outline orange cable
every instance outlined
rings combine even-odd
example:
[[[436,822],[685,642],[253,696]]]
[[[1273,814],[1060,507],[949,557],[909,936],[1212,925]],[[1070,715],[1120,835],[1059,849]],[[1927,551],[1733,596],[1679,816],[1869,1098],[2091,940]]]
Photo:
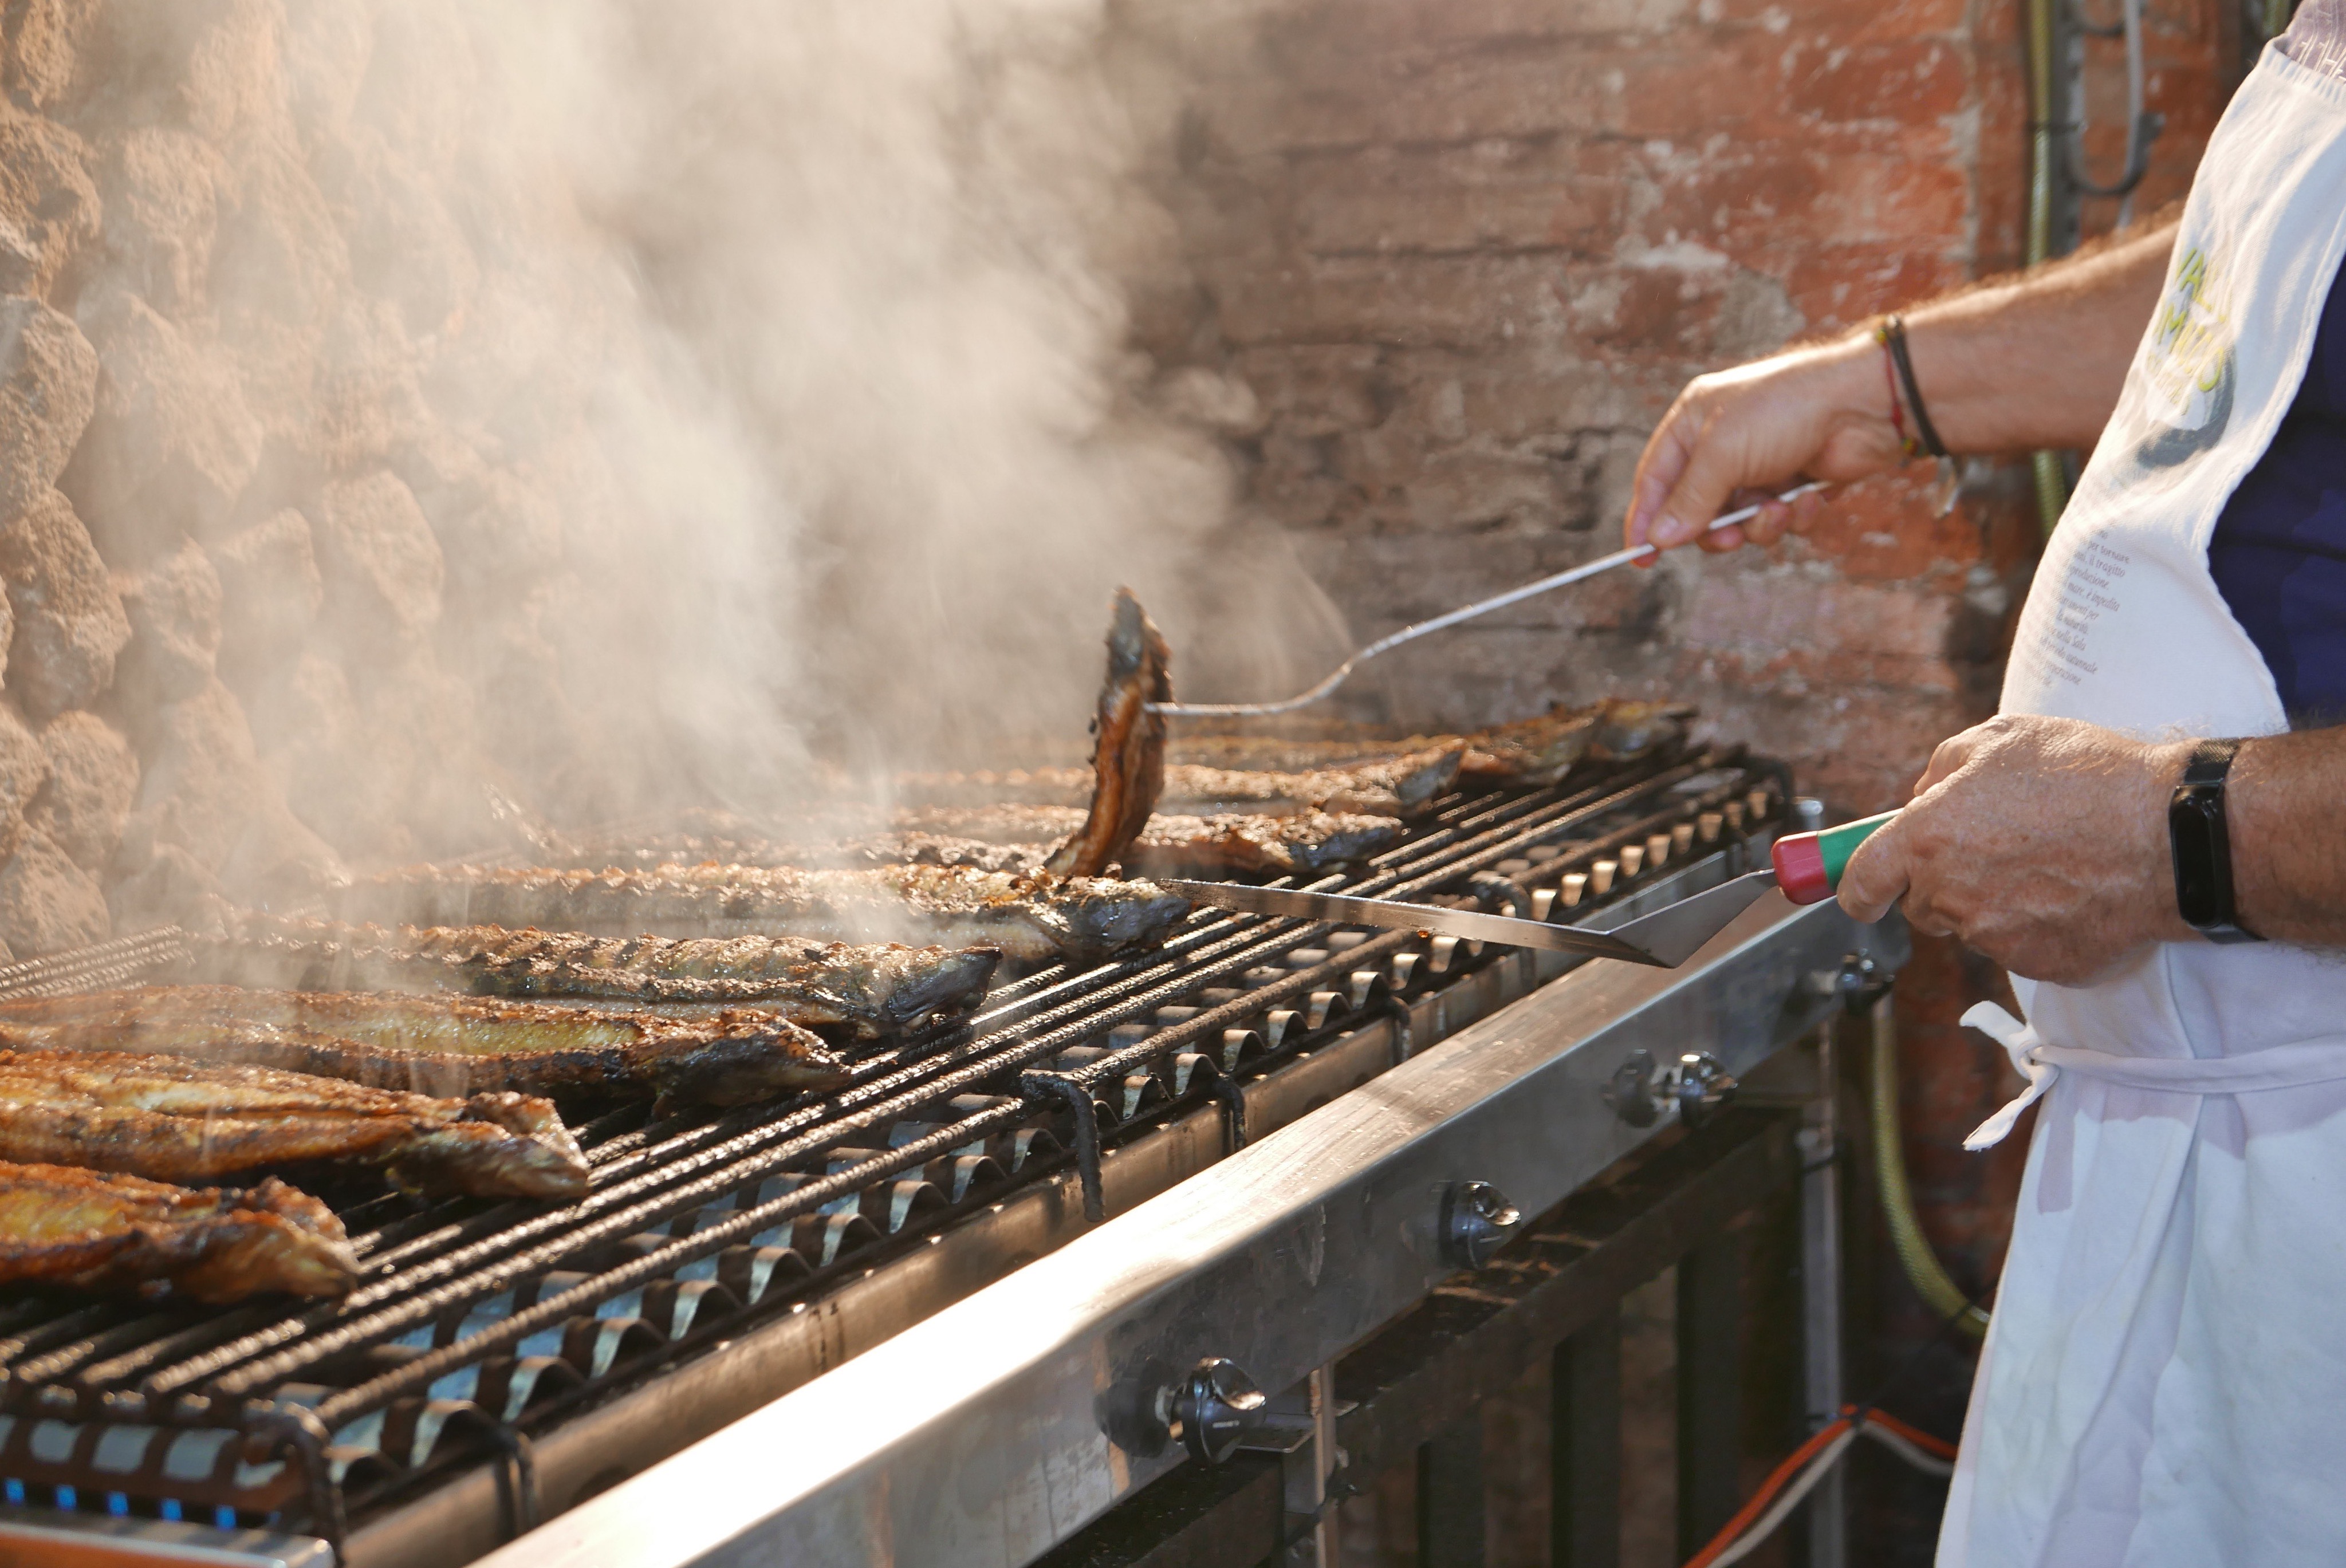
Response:
[[[1935,1457],[1951,1461],[1957,1458],[1958,1451],[1956,1445],[1918,1429],[1892,1416],[1877,1410],[1867,1412],[1865,1419],[1893,1432]],[[1845,1413],[1854,1413],[1854,1407],[1845,1407]]]
[[[1810,1461],[1854,1425],[1851,1419],[1845,1415],[1820,1429],[1772,1471],[1756,1492],[1698,1554],[1685,1564],[1685,1568],[1708,1568],[1765,1510],[1780,1492],[1804,1469]]]
[[[1838,1418],[1815,1432],[1771,1471],[1751,1497],[1683,1568],[1708,1568],[1760,1516],[1778,1495],[1819,1454],[1843,1433],[1864,1422],[1875,1422],[1938,1458],[1953,1461],[1957,1455],[1957,1447],[1876,1409],[1861,1412],[1856,1405],[1846,1405]]]

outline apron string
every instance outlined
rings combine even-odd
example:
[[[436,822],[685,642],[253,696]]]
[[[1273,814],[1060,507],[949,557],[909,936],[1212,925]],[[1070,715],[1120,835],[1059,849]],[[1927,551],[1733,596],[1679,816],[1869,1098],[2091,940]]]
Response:
[[[1995,1003],[1983,1002],[1966,1011],[1960,1022],[1990,1036],[2002,1045],[2027,1083],[2024,1090],[1967,1136],[1964,1147],[1974,1151],[1993,1146],[2009,1134],[2022,1112],[2045,1095],[2063,1072],[2076,1072],[2125,1086],[2164,1092],[2200,1095],[2234,1095],[2299,1087],[2346,1079],[2346,1037],[2300,1042],[2232,1057],[2183,1058],[2137,1056],[2048,1044],[2029,1026]]]

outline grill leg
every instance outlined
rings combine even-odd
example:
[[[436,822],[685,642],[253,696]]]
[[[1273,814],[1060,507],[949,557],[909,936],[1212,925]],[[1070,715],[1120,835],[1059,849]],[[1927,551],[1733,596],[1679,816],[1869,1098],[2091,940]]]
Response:
[[[1739,1237],[1731,1230],[1706,1241],[1683,1257],[1678,1264],[1677,1340],[1678,1511],[1680,1557],[1691,1557],[1728,1522],[1739,1505]]]
[[[1617,1302],[1556,1349],[1552,1363],[1552,1563],[1555,1568],[1618,1568],[1620,1542],[1621,1438],[1620,1415],[1620,1329]]]
[[[1329,1481],[1342,1459],[1336,1442],[1336,1402],[1334,1391],[1334,1367],[1332,1362],[1315,1370],[1305,1382],[1304,1390],[1311,1423],[1311,1439],[1303,1451],[1300,1466],[1291,1455],[1288,1468],[1287,1508],[1291,1520],[1316,1519],[1308,1537],[1294,1543],[1283,1560],[1288,1568],[1341,1568],[1341,1525],[1336,1510],[1328,1504]]]
[[[1418,1461],[1419,1565],[1423,1568],[1484,1568],[1485,1516],[1481,1415],[1477,1410],[1445,1428],[1420,1448]]]
[[[1816,1054],[1821,1093],[1806,1109],[1799,1139],[1806,1169],[1800,1187],[1801,1260],[1805,1407],[1810,1431],[1833,1420],[1842,1402],[1841,1212],[1838,1168],[1831,1163],[1836,1146],[1833,1091],[1832,1027],[1830,1022],[1820,1031]],[[1807,1508],[1807,1568],[1844,1568],[1846,1547],[1844,1467],[1838,1467],[1812,1491]]]

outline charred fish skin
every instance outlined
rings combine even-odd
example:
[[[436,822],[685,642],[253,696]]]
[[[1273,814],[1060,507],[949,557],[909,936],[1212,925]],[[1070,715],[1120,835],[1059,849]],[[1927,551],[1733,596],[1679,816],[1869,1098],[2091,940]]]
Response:
[[[587,1166],[583,1152],[550,1102],[515,1092],[474,1094],[464,1101],[462,1122],[420,1134],[386,1167],[386,1173],[402,1189],[425,1195],[461,1193],[468,1196],[573,1198],[585,1196]],[[474,1129],[484,1126],[516,1135],[504,1138],[486,1136]]]
[[[1086,821],[1046,860],[1043,870],[1059,877],[1095,877],[1106,872],[1145,827],[1163,789],[1167,720],[1151,706],[1170,701],[1169,651],[1163,637],[1129,590],[1119,586],[1115,596],[1111,629],[1107,639],[1108,665],[1094,725],[1093,792]]]
[[[936,911],[968,940],[999,946],[1007,955],[1030,962],[1063,962],[1088,964],[1155,948],[1189,911],[1188,900],[1145,881],[990,873],[944,867],[903,866],[879,873],[901,890],[903,896]]]
[[[930,1022],[947,1022],[976,1010],[1000,961],[1001,953],[756,936],[729,939],[615,938],[495,926],[384,928],[219,909],[191,935],[190,978],[304,989],[425,990],[501,997],[750,1005],[771,1010],[803,1029],[835,1029],[857,1038],[882,1038]]]
[[[650,931],[643,942],[753,941],[772,931],[844,942],[902,934],[919,936],[949,950],[994,949],[1021,962],[1090,962],[1145,946],[1187,911],[1153,884],[920,865],[831,871],[705,865],[659,867],[650,871],[414,868],[377,881],[391,905],[436,911],[459,904],[489,909],[512,924],[577,932],[587,937]],[[599,969],[631,968],[666,962],[628,956],[598,962]]]
[[[1226,815],[1209,818],[1158,817],[1127,854],[1127,870],[1136,875],[1210,879],[1295,875],[1369,859],[1398,844],[1406,830],[1399,820],[1384,817],[1315,812],[1308,816],[1280,818],[1249,815]]]
[[[998,950],[922,948],[752,937],[606,939],[578,934],[478,928],[464,932],[444,928],[420,932],[422,953],[449,965],[462,988],[480,994],[622,1000],[662,1003],[779,1004],[804,1027],[839,1026],[859,1038],[883,1038],[974,1012],[1003,955]]]
[[[1073,879],[1061,885],[1059,895],[1045,906],[1052,918],[1063,923],[1057,949],[1070,962],[1086,965],[1154,949],[1191,911],[1188,900],[1146,881],[1112,881],[1103,879]]]
[[[136,1289],[165,1285],[200,1302],[225,1303],[271,1291],[308,1297],[344,1296],[357,1282],[361,1269],[340,1221],[322,1203],[271,1177],[249,1189],[190,1189],[150,1180],[42,1163],[0,1163],[0,1285],[50,1283],[96,1289]]]
[[[379,1166],[412,1190],[482,1196],[574,1197],[584,1195],[588,1173],[576,1145],[548,1104],[513,1105],[505,1095],[462,1103],[382,1090],[275,1069],[117,1052],[0,1050],[0,1160],[79,1166],[173,1182],[199,1181],[291,1161],[340,1160]]]
[[[1581,759],[1629,762],[1683,740],[1695,707],[1678,701],[1604,698],[1579,708],[1559,703],[1544,714],[1458,735],[1389,738],[1353,733],[1341,738],[1310,738],[1254,733],[1187,734],[1170,749],[1168,769],[1178,781],[1189,767],[1239,772],[1309,775],[1352,771],[1382,767],[1402,756],[1464,748],[1460,781],[1483,788],[1545,786],[1560,781]]]
[[[657,1013],[435,994],[322,993],[195,985],[151,986],[0,1004],[0,1044],[44,1048],[144,1051],[258,1065],[444,1097],[503,1091],[540,1098],[562,1094],[658,1095],[671,1109],[698,1104],[726,1107],[847,1083],[850,1066],[817,1036],[771,1010],[727,1007],[684,1019]]]
[[[1122,871],[1127,877],[1209,879],[1290,875],[1362,860],[1397,846],[1406,829],[1397,817],[1315,811],[1300,816],[1227,813],[1208,817],[1156,813],[1121,858]],[[1046,853],[1048,842],[1081,826],[1081,815],[1067,808],[1011,805],[985,809],[933,808],[906,812],[897,831],[870,841],[876,858],[901,862],[1029,873]]]

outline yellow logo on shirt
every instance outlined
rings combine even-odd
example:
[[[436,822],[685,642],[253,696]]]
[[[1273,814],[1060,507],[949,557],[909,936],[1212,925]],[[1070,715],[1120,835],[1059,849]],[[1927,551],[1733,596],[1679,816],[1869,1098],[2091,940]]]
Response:
[[[2135,448],[2135,458],[2147,468],[2174,467],[2216,443],[2225,433],[2232,408],[2236,379],[2235,327],[2230,316],[2228,283],[2204,245],[2180,246],[2175,269],[2158,306],[2150,334],[2136,369],[2141,396],[2140,421],[2150,428]]]

